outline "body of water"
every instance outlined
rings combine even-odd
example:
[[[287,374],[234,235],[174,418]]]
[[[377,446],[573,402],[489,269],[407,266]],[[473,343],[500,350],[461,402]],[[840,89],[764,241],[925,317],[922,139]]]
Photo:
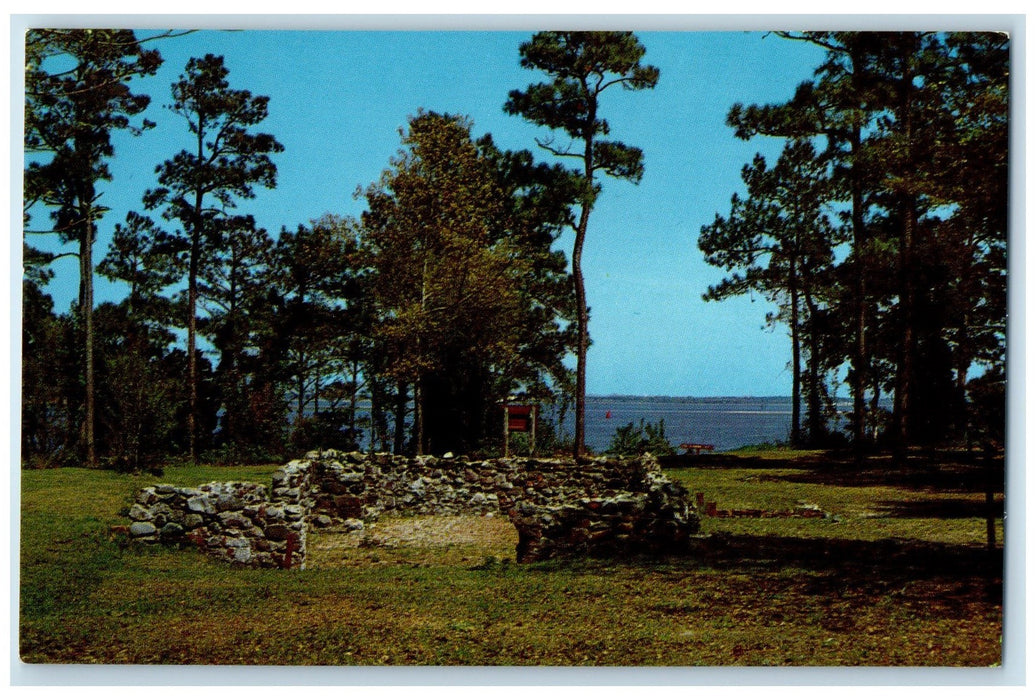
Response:
[[[643,420],[652,424],[664,419],[666,439],[675,447],[682,443],[701,443],[714,445],[717,452],[750,445],[788,442],[792,420],[792,402],[790,397],[649,397],[627,396],[588,396],[586,403],[586,445],[597,454],[607,449],[615,430],[632,422],[636,427]],[[570,436],[574,430],[574,417],[570,412],[565,421],[565,429]],[[846,410],[849,406],[839,406],[840,410]]]
[[[712,444],[717,452],[746,446],[770,443],[786,443],[790,435],[792,416],[792,402],[790,397],[653,397],[631,396],[588,396],[586,403],[586,445],[595,453],[602,453],[607,449],[616,430],[630,423],[639,426],[641,420],[655,424],[664,419],[666,439],[676,448],[682,443]],[[563,430],[570,439],[574,433],[574,410],[569,410],[565,417]],[[358,416],[362,424],[370,405],[363,403],[358,407]],[[839,401],[838,409],[843,412],[851,408],[848,401]],[[362,448],[367,450],[369,437],[365,432],[362,438]],[[802,419],[804,424],[806,413],[803,407]]]

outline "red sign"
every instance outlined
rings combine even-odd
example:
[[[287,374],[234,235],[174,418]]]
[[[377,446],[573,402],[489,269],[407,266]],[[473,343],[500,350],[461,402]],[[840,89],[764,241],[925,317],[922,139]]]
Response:
[[[529,432],[531,429],[531,422],[532,406],[528,405],[510,405],[505,407],[507,414],[507,424],[509,432]]]

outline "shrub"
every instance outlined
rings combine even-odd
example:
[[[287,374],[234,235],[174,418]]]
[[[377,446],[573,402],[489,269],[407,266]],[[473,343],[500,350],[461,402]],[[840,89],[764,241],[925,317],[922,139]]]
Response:
[[[675,454],[675,450],[665,437],[665,426],[664,419],[660,419],[656,425],[641,419],[638,427],[631,423],[617,428],[606,451],[607,454],[620,455],[640,454],[644,452],[650,452],[656,456],[666,456]]]

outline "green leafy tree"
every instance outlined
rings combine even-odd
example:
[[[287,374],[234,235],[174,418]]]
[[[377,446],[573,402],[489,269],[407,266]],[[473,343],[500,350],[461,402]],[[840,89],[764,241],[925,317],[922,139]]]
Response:
[[[97,312],[97,330],[98,356],[102,359],[98,367],[99,427],[98,451],[104,464],[121,471],[155,470],[159,461],[177,449],[172,440],[176,429],[176,396],[182,376],[169,371],[168,355],[174,340],[173,334],[146,321],[127,299],[117,304],[109,302],[99,305]]]
[[[414,387],[413,449],[419,452],[473,449],[499,422],[491,419],[499,402],[520,387],[531,388],[562,369],[567,327],[564,295],[555,285],[563,278],[563,260],[548,252],[568,208],[549,188],[572,183],[564,170],[531,167],[531,158],[500,153],[488,138],[473,142],[467,121],[447,115],[424,112],[411,119],[402,150],[380,182],[365,191],[368,209],[363,215],[362,247],[372,272],[371,291],[376,303],[375,342],[384,359],[380,370],[400,387],[404,384]],[[397,427],[402,417],[397,409]]]
[[[172,87],[172,110],[186,121],[194,142],[192,150],[183,150],[157,167],[159,186],[144,195],[147,209],[160,209],[167,220],[179,222],[180,230],[177,234],[187,261],[187,362],[188,404],[187,419],[188,451],[192,461],[197,457],[197,422],[199,374],[196,349],[200,273],[205,259],[210,257],[222,231],[232,225],[228,211],[236,207],[238,200],[255,198],[255,186],[271,188],[276,186],[276,167],[270,156],[284,149],[271,134],[251,131],[268,115],[268,98],[230,87],[223,57],[209,54],[188,60],[185,72]]]
[[[819,365],[822,361],[814,320],[818,313],[818,298],[823,292],[823,281],[834,261],[834,250],[842,241],[841,231],[831,222],[827,210],[834,197],[827,163],[807,140],[794,140],[787,144],[773,168],[768,168],[765,158],[759,155],[741,170],[748,197],[732,196],[731,214],[725,218],[718,215],[713,223],[702,228],[698,243],[708,263],[735,273],[708,289],[704,300],[718,300],[755,291],[781,304],[782,316],[789,326],[792,344],[792,411],[791,444],[802,445],[800,408],[803,382],[801,373],[803,336],[809,337],[809,402],[810,424],[815,432],[820,423]]]
[[[601,95],[614,85],[629,90],[650,89],[657,84],[659,73],[657,67],[640,64],[645,50],[634,34],[627,32],[549,32],[538,33],[520,46],[521,66],[551,75],[551,82],[532,84],[523,91],[512,90],[504,108],[509,114],[519,115],[538,125],[563,132],[574,144],[567,147],[559,145],[552,139],[537,142],[554,156],[581,160],[580,216],[574,226],[575,236],[571,263],[577,313],[575,441],[573,454],[578,458],[584,449],[585,417],[586,354],[589,344],[589,313],[582,270],[582,256],[591,211],[599,193],[598,172],[637,183],[643,174],[642,150],[604,137],[611,131],[608,122],[600,116]]]
[[[116,224],[108,253],[98,266],[98,272],[109,279],[126,282],[130,292],[120,304],[103,304],[99,309],[99,355],[103,358],[100,381],[100,395],[103,399],[100,420],[105,438],[102,447],[108,462],[121,469],[136,471],[153,467],[159,458],[176,450],[173,436],[176,429],[176,398],[181,376],[169,373],[168,355],[175,338],[170,330],[179,315],[177,305],[165,292],[183,276],[184,264],[173,240],[148,217],[130,211],[124,225]]]
[[[59,316],[54,313],[52,298],[42,291],[39,277],[27,275],[22,284],[22,343],[21,444],[22,457],[25,462],[49,465],[63,462],[73,449],[76,441],[76,406],[81,401],[72,323],[67,315]],[[43,280],[49,276],[49,271],[43,270]]]
[[[232,453],[244,446],[268,446],[277,445],[283,411],[259,398],[258,393],[264,392],[271,377],[263,369],[259,350],[262,336],[271,334],[268,292],[270,287],[273,243],[265,230],[257,227],[251,216],[239,216],[227,219],[211,239],[211,253],[203,258],[199,271],[198,297],[205,314],[199,324],[199,331],[208,338],[219,357],[216,368],[216,378],[222,399],[220,433],[220,442]]]
[[[128,212],[125,224],[116,224],[107,254],[98,265],[98,272],[107,279],[125,282],[129,287],[127,299],[128,310],[136,322],[148,324],[156,328],[164,328],[175,325],[178,311],[176,305],[167,293],[170,287],[182,279],[185,269],[185,262],[176,240],[163,230],[151,219],[136,212]]]
[[[947,147],[939,150],[940,195],[956,205],[951,216],[940,222],[934,240],[940,249],[936,257],[946,265],[947,288],[941,293],[947,315],[947,338],[952,356],[953,374],[958,394],[974,397],[968,382],[972,367],[983,368],[990,378],[987,386],[1000,386],[1006,374],[1008,159],[1009,36],[1001,33],[979,32],[955,32],[946,36],[946,46],[953,60],[940,86],[946,111],[954,116]],[[990,423],[981,419],[982,411],[970,410],[968,425],[979,417],[978,433],[1003,436],[1003,422],[991,430],[983,427]]]
[[[868,221],[869,193],[873,191],[873,175],[865,135],[876,117],[870,105],[870,95],[878,86],[865,69],[866,57],[877,48],[882,38],[875,32],[778,32],[780,36],[821,46],[827,51],[825,59],[815,72],[815,79],[801,84],[790,102],[773,105],[733,105],[726,120],[739,138],[746,139],[759,135],[793,138],[826,137],[828,154],[834,163],[834,174],[843,184],[848,206],[847,217],[851,230],[850,253],[844,263],[850,274],[844,288],[844,307],[851,321],[847,326],[851,340],[849,355],[850,367],[849,378],[853,400],[851,433],[858,458],[862,458],[867,439],[867,388],[874,378],[867,332],[876,307],[867,286],[872,274],[872,245]]]
[[[851,339],[849,378],[854,400],[852,433],[859,453],[866,442],[867,413],[875,414],[880,391],[892,391],[895,409],[888,435],[901,462],[909,442],[945,436],[960,426],[961,404],[969,371],[1002,349],[1006,191],[1007,37],[981,33],[873,32],[806,32],[781,35],[821,46],[828,52],[813,80],[803,84],[789,103],[765,106],[734,106],[728,120],[740,136],[825,136],[836,177],[842,178],[852,239],[849,254],[838,266],[836,286],[842,296],[832,326]],[[864,405],[869,390],[872,405]]]
[[[325,447],[333,445],[354,448],[358,445],[357,405],[371,374],[360,369],[371,357],[370,319],[371,300],[365,285],[364,271],[360,268],[356,224],[350,220],[328,215],[294,231],[282,230],[274,249],[274,276],[283,304],[277,325],[282,343],[282,360],[288,382],[287,389],[294,402],[296,444],[312,447],[315,440]]]
[[[86,463],[96,465],[93,300],[93,250],[97,226],[105,211],[98,183],[112,180],[107,161],[115,154],[111,136],[116,129],[130,129],[134,134],[153,125],[145,119],[136,125],[131,121],[148,107],[150,97],[133,93],[128,83],[135,78],[154,74],[162,62],[157,51],[145,49],[133,31],[106,29],[32,29],[26,33],[25,99],[25,150],[31,160],[26,167],[23,206],[26,218],[37,204],[50,209],[54,228],[41,232],[58,234],[62,242],[75,244],[79,265],[78,324],[82,331],[84,397],[81,430],[81,444]]]

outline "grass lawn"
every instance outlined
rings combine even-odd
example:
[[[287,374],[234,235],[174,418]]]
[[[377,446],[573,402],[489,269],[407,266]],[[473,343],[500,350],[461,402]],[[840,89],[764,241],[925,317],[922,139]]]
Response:
[[[29,663],[340,665],[827,665],[990,666],[1001,660],[1002,549],[986,550],[985,489],[975,469],[948,460],[907,475],[891,473],[879,463],[862,472],[822,454],[740,456],[739,461],[677,460],[669,473],[721,509],[783,510],[810,503],[829,515],[824,518],[703,518],[703,536],[691,556],[616,560],[583,559],[523,565],[513,564],[515,533],[505,518],[384,518],[363,535],[311,530],[309,567],[302,571],[263,571],[235,568],[192,552],[132,545],[110,534],[110,526],[129,522],[120,514],[140,487],[161,482],[195,485],[211,480],[251,480],[267,483],[275,466],[169,468],[161,478],[76,469],[22,471],[20,654]]]

